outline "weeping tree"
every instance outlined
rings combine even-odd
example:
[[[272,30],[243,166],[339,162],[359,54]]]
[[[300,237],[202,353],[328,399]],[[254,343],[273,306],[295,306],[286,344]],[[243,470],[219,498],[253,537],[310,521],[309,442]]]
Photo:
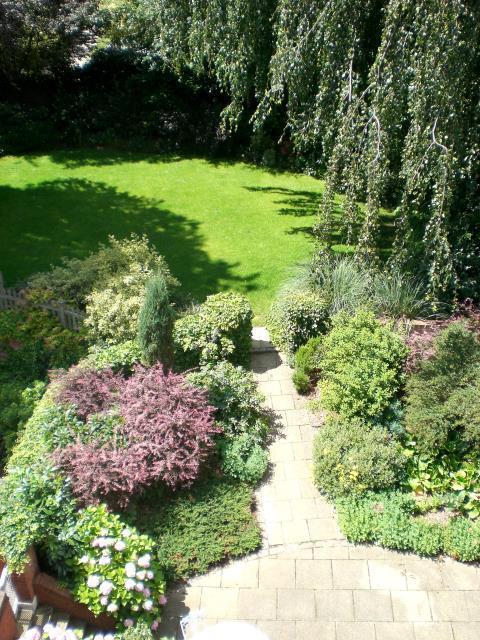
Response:
[[[153,63],[158,58],[181,74],[186,67],[213,76],[230,101],[223,113],[222,126],[232,130],[242,117],[248,116],[254,130],[263,131],[280,112],[283,119],[280,140],[288,140],[307,170],[326,175],[325,195],[316,226],[319,248],[331,241],[331,229],[339,227],[335,209],[340,206],[340,227],[346,242],[355,246],[358,259],[375,265],[379,258],[379,215],[382,207],[396,208],[396,234],[391,262],[404,271],[423,275],[432,299],[479,295],[480,269],[480,3],[476,0],[237,0],[127,0],[117,6],[112,40],[140,48]],[[339,206],[334,199],[337,192],[345,194]]]

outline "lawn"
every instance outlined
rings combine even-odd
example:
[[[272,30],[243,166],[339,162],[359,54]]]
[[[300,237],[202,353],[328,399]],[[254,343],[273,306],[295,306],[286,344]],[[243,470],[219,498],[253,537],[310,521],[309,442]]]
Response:
[[[311,229],[323,188],[323,182],[307,176],[275,172],[241,163],[214,162],[198,158],[167,157],[102,150],[82,150],[0,159],[0,267],[8,284],[14,284],[32,273],[58,263],[62,256],[84,256],[110,234],[123,238],[132,232],[145,233],[162,253],[186,290],[200,300],[210,293],[231,289],[246,293],[252,302],[257,323],[261,323],[276,290],[298,263],[308,258],[312,242]]]

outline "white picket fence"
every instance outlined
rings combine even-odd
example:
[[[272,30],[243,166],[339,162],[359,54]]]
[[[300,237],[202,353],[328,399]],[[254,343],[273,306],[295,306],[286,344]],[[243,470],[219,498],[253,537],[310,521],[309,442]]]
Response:
[[[6,288],[4,285],[3,275],[0,271],[0,309],[8,309],[16,307],[24,307],[28,305],[34,306],[51,312],[65,328],[75,331],[79,331],[82,326],[84,318],[84,314],[77,310],[71,309],[62,302],[52,302],[48,304],[31,304],[25,297],[22,291],[12,288]]]

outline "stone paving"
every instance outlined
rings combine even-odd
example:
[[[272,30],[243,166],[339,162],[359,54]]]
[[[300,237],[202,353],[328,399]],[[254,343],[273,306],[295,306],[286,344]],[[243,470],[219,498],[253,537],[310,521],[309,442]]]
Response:
[[[263,630],[271,640],[480,640],[480,571],[477,566],[458,563],[450,559],[433,560],[386,550],[378,547],[349,544],[339,530],[333,508],[316,490],[311,480],[312,441],[320,420],[306,409],[304,399],[297,395],[291,381],[291,371],[276,352],[267,350],[253,355],[253,369],[268,406],[278,417],[279,429],[270,448],[272,468],[268,480],[257,490],[257,506],[264,539],[260,552],[212,571],[170,591],[161,633],[179,634],[178,619],[190,612],[199,611],[199,619],[188,627],[187,638],[217,621],[230,620],[248,621]]]

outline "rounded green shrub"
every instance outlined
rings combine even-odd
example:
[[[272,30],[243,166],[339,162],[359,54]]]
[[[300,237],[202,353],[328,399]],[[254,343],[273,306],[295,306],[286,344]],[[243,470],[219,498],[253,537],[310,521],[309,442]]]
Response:
[[[85,360],[85,364],[98,370],[106,369],[110,369],[115,373],[119,373],[129,376],[133,371],[134,365],[140,363],[142,358],[142,352],[136,340],[129,340],[118,344],[107,346],[93,345],[89,350],[89,354]]]
[[[330,418],[319,431],[314,442],[314,482],[321,491],[330,496],[335,497],[353,493],[361,493],[371,489],[383,489],[394,485],[398,482],[405,460],[399,443],[382,427],[371,427],[357,418],[349,422],[339,418]]]
[[[342,313],[334,317],[332,329],[324,340],[322,349],[323,353],[319,387],[322,406],[326,409],[348,418],[355,417],[373,419],[381,417],[388,409],[401,387],[403,380],[402,366],[407,353],[407,349],[401,337],[392,330],[390,326],[380,323],[371,312],[361,311],[352,317]]]
[[[226,476],[235,479],[252,484],[256,484],[265,474],[268,467],[268,453],[253,439],[246,434],[231,440],[226,440],[221,444],[220,449],[221,467]]]
[[[267,320],[267,324],[272,342],[279,350],[292,357],[295,352],[311,338],[326,332],[329,321],[328,306],[322,296],[312,291],[297,291],[282,295],[272,304]]]
[[[212,364],[223,360],[227,360],[237,365],[248,367],[250,363],[251,338],[253,313],[248,299],[243,295],[233,292],[227,292],[208,296],[203,304],[194,312],[181,317],[175,322],[173,334],[174,346],[174,362],[177,370],[184,370],[201,365]]]

